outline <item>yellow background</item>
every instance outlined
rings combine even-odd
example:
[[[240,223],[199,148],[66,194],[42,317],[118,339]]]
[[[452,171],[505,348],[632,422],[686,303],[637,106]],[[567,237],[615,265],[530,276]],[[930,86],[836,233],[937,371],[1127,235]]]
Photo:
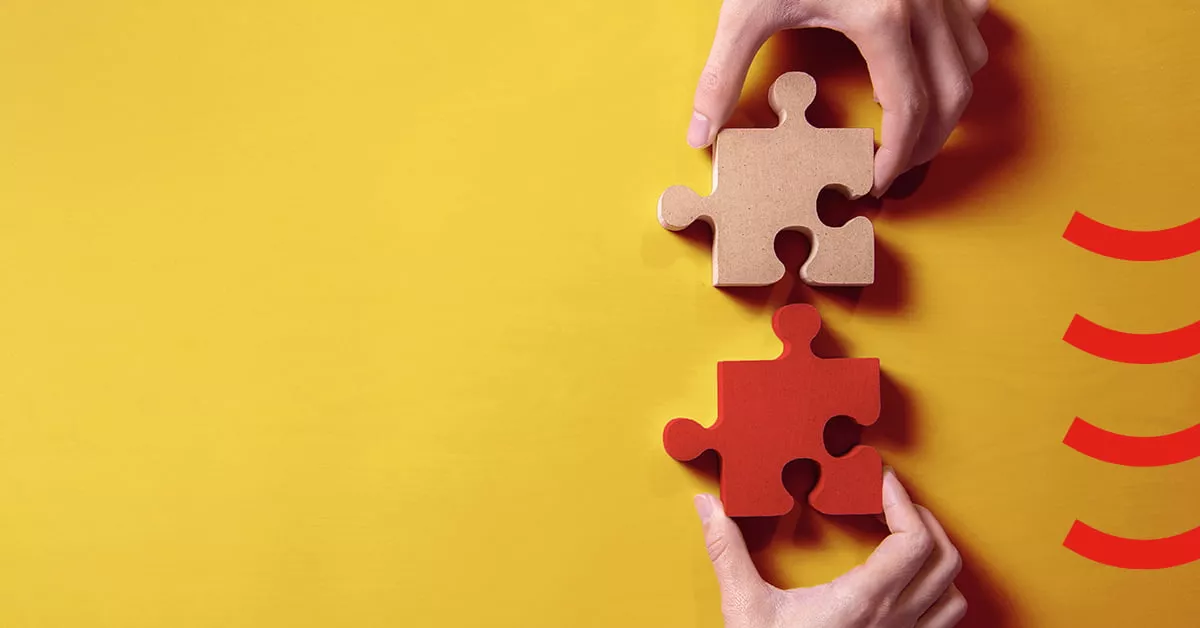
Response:
[[[1157,367],[1107,364],[1060,341],[1074,312],[1119,329],[1143,333],[1177,328],[1200,317],[1200,256],[1141,265],[1107,260],[1071,246],[1059,237],[1074,209],[1123,228],[1158,230],[1196,217],[1199,12],[1191,0],[1121,3],[1005,1],[983,25],[993,52],[961,131],[913,195],[862,208],[877,221],[880,282],[860,292],[809,290],[788,279],[772,289],[729,294],[711,287],[708,243],[663,231],[654,218],[657,194],[678,182],[708,193],[710,160],[684,143],[691,96],[715,27],[716,1],[571,2],[235,1],[194,2],[9,0],[0,6],[0,626],[16,627],[359,626],[718,626],[717,598],[690,497],[715,487],[713,479],[670,460],[660,448],[661,426],[671,417],[715,418],[715,361],[776,356],[769,315],[788,299],[816,303],[840,353],[880,357],[888,381],[882,423],[862,433],[945,524],[969,561],[962,579],[978,626],[1195,626],[1200,563],[1162,571],[1124,571],[1090,563],[1060,546],[1075,517],[1115,534],[1149,539],[1200,525],[1200,461],[1144,470],[1091,461],[1060,443],[1076,414],[1110,430],[1150,435],[1188,428],[1200,415],[1200,357]],[[860,561],[879,539],[878,529],[802,512],[752,532],[761,570],[782,587],[821,583]],[[740,122],[757,124],[768,82],[785,68],[816,73],[826,122],[878,127],[862,65],[814,52],[837,38],[800,35],[774,39],[756,62]]]

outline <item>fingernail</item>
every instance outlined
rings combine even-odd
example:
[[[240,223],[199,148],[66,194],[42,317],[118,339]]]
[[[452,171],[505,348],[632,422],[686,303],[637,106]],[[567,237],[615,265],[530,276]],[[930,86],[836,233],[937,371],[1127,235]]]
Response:
[[[895,504],[898,500],[897,492],[898,486],[898,479],[892,466],[884,466],[883,473],[882,490],[883,504],[885,507]]]
[[[687,141],[690,146],[694,148],[700,148],[705,146],[709,143],[710,127],[710,122],[708,118],[698,112],[694,112],[689,127],[687,137]]]
[[[703,523],[707,523],[713,514],[714,508],[713,498],[708,495],[701,494],[694,497],[694,504],[699,517]]]

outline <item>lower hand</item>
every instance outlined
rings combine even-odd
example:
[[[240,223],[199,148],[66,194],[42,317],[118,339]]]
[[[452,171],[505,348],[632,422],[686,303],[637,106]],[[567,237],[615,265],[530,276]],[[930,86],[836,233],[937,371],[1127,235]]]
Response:
[[[706,494],[695,497],[696,507],[702,521],[708,553],[716,573],[721,595],[721,604],[727,628],[769,628],[791,626],[814,628],[945,628],[956,625],[965,614],[968,603],[953,583],[961,567],[960,555],[937,520],[926,508],[914,505],[890,468],[884,474],[883,493],[884,514],[890,533],[865,562],[832,581],[815,587],[781,590],[764,581],[755,568],[737,524],[725,514],[718,500]]]

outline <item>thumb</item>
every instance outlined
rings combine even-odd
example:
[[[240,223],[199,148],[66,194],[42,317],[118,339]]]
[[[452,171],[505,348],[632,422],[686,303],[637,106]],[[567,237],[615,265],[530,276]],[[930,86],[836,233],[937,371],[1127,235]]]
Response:
[[[712,143],[718,131],[728,119],[737,103],[751,64],[758,50],[770,35],[768,24],[757,13],[741,6],[748,3],[726,2],[722,7],[712,47],[695,93],[694,110],[688,131],[687,142],[694,148],[702,148]]]
[[[712,562],[722,596],[727,603],[744,604],[755,597],[755,592],[762,590],[763,581],[752,561],[742,535],[736,523],[726,515],[719,501],[710,495],[700,494],[693,500],[702,523],[708,554]]]

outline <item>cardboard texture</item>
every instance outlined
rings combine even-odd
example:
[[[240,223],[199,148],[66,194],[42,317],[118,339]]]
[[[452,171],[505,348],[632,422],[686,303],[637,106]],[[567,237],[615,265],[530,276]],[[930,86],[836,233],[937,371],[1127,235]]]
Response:
[[[835,457],[826,450],[823,433],[828,420],[844,414],[864,426],[875,423],[880,413],[879,359],[818,359],[809,346],[821,326],[819,314],[810,304],[792,304],[777,310],[772,321],[775,332],[784,345],[779,358],[765,361],[730,361],[718,363],[718,418],[709,429],[690,419],[674,419],[665,426],[663,440],[667,454],[679,461],[693,460],[708,450],[717,450],[721,459],[720,493],[726,512],[731,516],[774,516],[788,513],[794,501],[782,482],[783,467],[795,459],[813,459],[820,467],[819,479],[808,499],[812,508],[827,514],[875,514],[882,511],[882,460],[874,448],[858,445],[843,456]]]
[[[814,286],[864,286],[874,282],[874,234],[870,220],[858,216],[837,229],[821,223],[816,210],[817,195],[826,187],[833,187],[853,199],[870,192],[873,181],[873,132],[869,129],[822,129],[811,126],[803,115],[816,95],[815,81],[809,74],[794,72],[779,76],[769,92],[769,102],[781,120],[773,129],[725,129],[718,134],[714,148],[712,193],[704,198],[685,186],[669,187],[659,198],[658,219],[665,228],[676,232],[700,220],[713,227],[713,286],[757,286],[775,284],[786,270],[775,254],[774,240],[782,230],[799,230],[808,236],[812,244],[811,254],[799,270],[802,281]]]

